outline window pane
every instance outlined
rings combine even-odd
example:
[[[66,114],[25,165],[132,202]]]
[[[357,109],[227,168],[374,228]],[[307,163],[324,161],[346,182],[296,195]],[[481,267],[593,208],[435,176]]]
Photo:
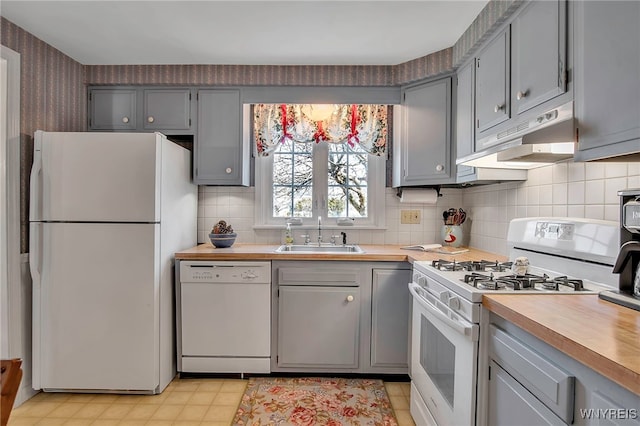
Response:
[[[273,155],[273,213],[274,217],[312,217],[312,187],[313,170],[311,144],[293,143],[289,141],[280,145],[279,149]]]
[[[361,217],[367,217],[367,190],[366,186],[361,188],[350,188],[348,198],[349,202],[347,206],[347,215],[354,218]]]
[[[342,187],[329,187],[328,202],[328,217],[346,217],[346,195]]]
[[[357,144],[352,148],[347,144],[333,144],[329,146],[330,152],[329,156],[328,179],[329,188],[328,207],[328,217],[367,217],[367,202],[368,156]]]

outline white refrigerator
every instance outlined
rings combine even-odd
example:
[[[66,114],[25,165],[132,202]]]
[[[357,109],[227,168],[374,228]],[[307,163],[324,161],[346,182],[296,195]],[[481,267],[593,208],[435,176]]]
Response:
[[[190,180],[190,152],[158,133],[77,133],[36,131],[34,145],[34,158],[30,184],[30,240],[29,261],[33,284],[33,388],[49,391],[160,393],[176,374],[174,319],[173,253],[196,245],[197,231],[197,187]]]

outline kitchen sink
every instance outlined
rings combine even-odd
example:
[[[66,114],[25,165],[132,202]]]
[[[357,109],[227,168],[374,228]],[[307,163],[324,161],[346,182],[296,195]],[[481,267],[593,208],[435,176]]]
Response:
[[[274,251],[278,253],[325,253],[336,254],[340,253],[349,254],[361,254],[365,252],[357,245],[343,245],[321,244],[322,245],[314,244],[309,244],[307,245],[282,245]]]

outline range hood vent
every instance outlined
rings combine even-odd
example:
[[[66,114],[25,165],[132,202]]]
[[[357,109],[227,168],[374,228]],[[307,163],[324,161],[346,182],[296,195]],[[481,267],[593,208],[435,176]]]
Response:
[[[575,141],[573,111],[573,103],[570,102],[558,108],[539,115],[528,121],[477,141],[477,146],[481,147],[479,151],[457,160],[456,163],[477,167],[513,169],[531,169],[573,158],[575,150]]]

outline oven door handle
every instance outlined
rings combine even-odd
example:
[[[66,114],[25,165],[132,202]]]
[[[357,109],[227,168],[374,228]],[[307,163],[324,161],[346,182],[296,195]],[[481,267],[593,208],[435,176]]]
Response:
[[[461,318],[457,320],[452,318],[444,312],[422,295],[418,293],[417,289],[422,287],[414,283],[409,283],[409,290],[415,300],[425,309],[431,314],[462,335],[468,336],[474,341],[478,340],[477,325],[469,323]],[[446,312],[456,315],[455,312],[445,305],[443,303],[443,309],[446,309]]]

